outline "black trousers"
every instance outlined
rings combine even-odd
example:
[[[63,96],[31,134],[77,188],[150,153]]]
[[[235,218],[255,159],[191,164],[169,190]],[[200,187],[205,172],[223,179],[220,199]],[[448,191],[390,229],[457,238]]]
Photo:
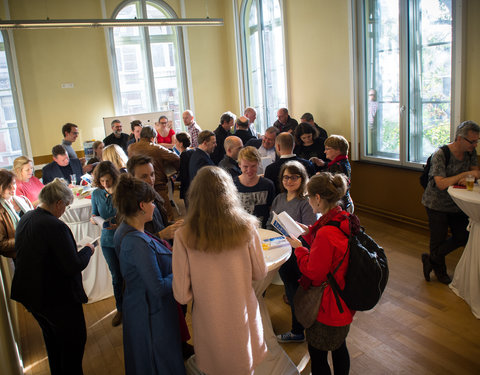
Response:
[[[468,240],[468,234],[467,227],[469,222],[467,215],[462,212],[451,213],[434,210],[426,207],[427,214],[429,219],[430,239],[430,258],[433,268],[439,270],[446,270],[445,260],[445,256],[459,247],[465,246]],[[448,238],[448,229],[450,228],[452,235]]]
[[[297,289],[299,285],[298,281],[301,276],[301,273],[298,267],[297,259],[293,251],[291,257],[280,267],[279,272],[280,277],[284,284],[286,296],[290,304],[292,321],[292,327],[291,331],[295,334],[304,334],[304,328],[298,321],[295,316],[294,306],[293,299]]]
[[[331,373],[330,367],[327,359],[328,351],[323,351],[315,348],[309,344],[308,349],[311,361],[311,375],[330,375]],[[334,372],[335,375],[346,375],[349,373],[350,365],[350,360],[348,351],[345,340],[340,347],[332,352],[332,360]]]
[[[82,362],[86,340],[86,328],[82,304],[74,304],[72,305],[60,306],[41,311],[30,311],[41,327],[46,347],[50,369],[52,375],[83,375]]]

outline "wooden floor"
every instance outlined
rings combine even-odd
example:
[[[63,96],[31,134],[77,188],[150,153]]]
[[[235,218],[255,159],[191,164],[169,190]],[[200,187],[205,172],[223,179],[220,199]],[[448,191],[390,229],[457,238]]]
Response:
[[[356,313],[347,341],[351,359],[351,374],[480,374],[480,321],[473,316],[467,304],[459,298],[446,286],[433,279],[429,284],[423,279],[420,256],[428,247],[428,232],[360,213],[359,217],[369,233],[386,249],[390,267],[390,279],[382,300],[373,311]],[[84,306],[88,336],[84,360],[84,374],[123,374],[122,328],[110,326],[115,307],[113,297],[106,300]],[[49,374],[48,365],[40,329],[29,313],[21,310],[22,352],[26,374]],[[289,307],[282,301],[283,287],[272,285],[267,289],[266,298],[274,330],[279,334],[290,329]],[[306,344],[282,344],[292,360],[305,375],[310,373]],[[451,275],[462,251],[458,250],[447,258],[449,272]],[[189,313],[186,318],[190,323]]]

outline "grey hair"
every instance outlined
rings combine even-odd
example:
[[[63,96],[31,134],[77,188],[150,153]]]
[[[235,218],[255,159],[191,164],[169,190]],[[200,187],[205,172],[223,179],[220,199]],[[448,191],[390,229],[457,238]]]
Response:
[[[55,178],[52,182],[48,183],[41,191],[38,197],[41,203],[45,204],[46,206],[50,206],[60,200],[64,202],[66,206],[67,205],[71,204],[74,198],[72,191],[68,187],[66,183],[61,179]]]
[[[147,125],[143,127],[140,134],[140,138],[149,138],[147,139],[155,138],[157,137],[157,133],[155,129],[150,125]]]
[[[480,126],[476,123],[473,121],[468,120],[470,121],[465,121],[460,124],[457,128],[455,134],[455,140],[459,137],[467,137],[469,131],[474,131],[472,132],[480,133]]]

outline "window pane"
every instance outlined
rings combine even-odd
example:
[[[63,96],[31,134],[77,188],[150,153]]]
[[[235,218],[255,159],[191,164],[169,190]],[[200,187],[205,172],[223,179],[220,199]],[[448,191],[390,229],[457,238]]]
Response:
[[[139,12],[140,12],[138,8],[134,3],[125,7],[120,11],[116,17],[116,19],[127,19],[142,18]],[[119,28],[113,28],[115,35],[120,36],[140,36],[140,29],[136,27],[119,27]]]
[[[11,85],[6,50],[2,33],[0,33],[0,167],[3,168],[12,166],[13,160],[17,157],[22,155],[22,145],[19,131],[17,123],[17,119]]]
[[[399,11],[398,2],[387,0],[367,1],[366,6],[366,18],[365,22],[367,30],[365,41],[366,61],[366,78],[368,94],[366,106],[367,110],[366,145],[366,155],[371,156],[379,156],[394,159],[399,159],[400,144],[399,133],[399,105],[400,93],[399,76],[400,72],[399,65]]]
[[[113,33],[119,90],[121,106],[121,111],[126,114],[144,112],[170,110],[174,110],[174,121],[176,129],[180,129],[180,113],[183,109],[182,77],[181,58],[178,49],[178,38],[175,28],[162,26],[160,27],[136,28],[114,28]],[[138,0],[121,9],[116,18],[143,18],[142,7],[143,0]],[[154,1],[145,1],[146,18],[166,18],[171,17],[170,13],[159,4]],[[146,57],[151,55],[151,61]],[[151,98],[154,92],[155,97]]]
[[[451,0],[418,0],[418,23],[411,23],[411,48],[409,52],[412,57],[413,68],[410,77],[410,96],[409,141],[409,161],[418,162],[425,162],[428,157],[437,147],[449,142],[450,138],[451,92],[451,55],[452,33]]]
[[[151,3],[147,3],[146,10],[147,8],[147,18],[159,19],[168,18],[168,15],[159,8]],[[170,34],[170,35],[174,33],[172,27],[162,26],[154,27],[149,27],[149,32],[150,36],[157,35],[165,35]]]
[[[244,15],[244,22],[247,68],[246,66],[248,94],[247,103],[257,110],[257,130],[263,132],[267,126],[271,126],[275,121],[278,108],[286,106],[286,90],[285,71],[283,29],[281,17],[281,8],[278,0],[270,0],[260,1],[255,0],[247,2]]]
[[[145,63],[141,45],[140,43],[130,44],[116,43],[117,70],[121,101],[122,111],[125,113],[136,113],[149,112],[148,88],[145,71]]]

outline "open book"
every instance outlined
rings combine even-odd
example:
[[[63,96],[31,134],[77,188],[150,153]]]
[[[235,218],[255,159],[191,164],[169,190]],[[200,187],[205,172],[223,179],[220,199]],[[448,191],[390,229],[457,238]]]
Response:
[[[274,211],[273,214],[273,218],[271,223],[273,227],[275,227],[279,232],[288,237],[298,238],[304,231],[292,218],[289,214],[284,211],[277,215]]]

